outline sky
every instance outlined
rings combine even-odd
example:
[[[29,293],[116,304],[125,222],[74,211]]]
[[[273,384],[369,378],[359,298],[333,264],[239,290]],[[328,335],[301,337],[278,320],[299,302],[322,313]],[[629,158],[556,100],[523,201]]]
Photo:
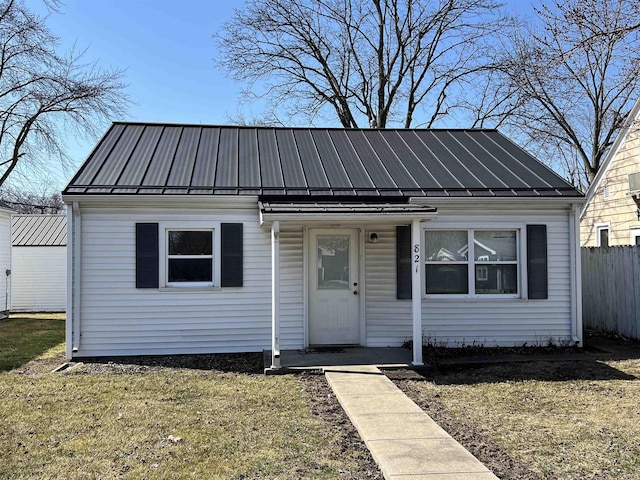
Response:
[[[69,49],[75,44],[77,48],[87,49],[85,60],[97,62],[101,67],[125,70],[124,81],[128,85],[126,92],[133,102],[126,117],[111,119],[150,122],[224,124],[237,113],[241,85],[228,78],[215,66],[216,46],[213,35],[233,14],[235,8],[240,8],[243,2],[236,0],[65,0],[59,13],[50,13],[46,23],[52,32],[60,38],[60,49]],[[75,166],[79,167],[97,141],[71,138],[68,142],[68,152]],[[53,176],[50,180],[52,190],[62,190],[74,171],[65,171]],[[507,8],[526,13],[531,10],[528,0],[506,0]],[[42,16],[47,13],[41,0],[27,0],[27,6]]]

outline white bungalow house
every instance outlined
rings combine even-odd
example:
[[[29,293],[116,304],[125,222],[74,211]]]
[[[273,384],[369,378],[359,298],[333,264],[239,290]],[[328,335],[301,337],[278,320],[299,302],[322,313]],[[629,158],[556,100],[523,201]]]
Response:
[[[12,312],[64,312],[66,307],[67,245],[67,215],[37,214],[17,214],[12,216],[12,227],[11,231],[12,243]]]
[[[279,367],[281,351],[319,345],[401,346],[407,340],[451,345],[476,344],[504,346],[582,342],[578,216],[584,196],[496,130],[451,130],[272,128],[128,123],[114,123],[63,192],[68,207],[69,243],[69,280],[67,315],[67,357],[257,351],[272,349],[272,365]],[[422,364],[421,348],[413,348],[413,363]]]

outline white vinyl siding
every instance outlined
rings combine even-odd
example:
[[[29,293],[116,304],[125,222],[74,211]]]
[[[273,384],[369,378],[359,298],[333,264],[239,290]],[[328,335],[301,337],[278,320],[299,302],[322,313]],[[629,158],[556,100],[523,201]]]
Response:
[[[508,229],[520,224],[546,224],[548,228],[548,264],[549,296],[548,300],[538,300],[491,298],[448,299],[444,298],[425,298],[422,302],[422,319],[424,340],[433,344],[453,346],[480,344],[491,346],[502,346],[547,344],[550,340],[558,342],[571,339],[571,298],[569,252],[569,211],[522,212],[496,211],[489,215],[466,215],[439,208],[438,219],[424,223],[424,228],[446,228],[447,223],[465,224],[472,228],[481,228],[501,226]],[[367,346],[398,346],[411,338],[411,300],[396,300],[395,259],[395,227],[376,228],[371,226],[367,228],[368,233],[374,231],[380,236],[377,244],[365,243]]]
[[[257,209],[224,211],[204,210],[200,214],[190,210],[149,209],[143,213],[82,208],[82,254],[81,268],[80,343],[76,356],[91,356],[259,351],[270,347],[271,325],[270,235],[259,227]],[[194,290],[135,289],[135,223],[140,222],[178,223],[197,221],[244,223],[244,286]]]
[[[304,292],[303,235],[302,227],[281,227],[280,239],[280,344],[282,349],[298,349],[303,348],[305,343],[304,334]]]
[[[215,210],[141,209],[107,210],[84,207],[82,213],[81,310],[79,356],[131,355],[258,351],[271,348],[271,236],[268,228],[260,228],[257,209]],[[546,344],[550,339],[557,342],[571,339],[571,320],[568,210],[548,210],[541,212],[492,211],[490,215],[476,215],[439,207],[438,219],[423,224],[424,228],[448,228],[452,225],[468,225],[468,229],[519,228],[527,224],[547,224],[548,239],[549,298],[545,300],[497,298],[425,298],[422,302],[424,339],[431,343],[453,346],[473,344],[498,345]],[[215,289],[135,289],[135,223],[208,222],[244,223],[244,286]],[[369,225],[365,226],[361,293],[364,297],[365,345],[371,347],[398,346],[412,337],[412,300],[396,300],[396,226],[387,224],[383,226]],[[299,349],[305,346],[305,295],[303,227],[285,225],[280,231],[280,323],[281,349]],[[367,240],[374,231],[379,236],[376,244]],[[527,261],[522,253],[520,266]]]
[[[52,311],[61,312],[66,310],[66,284],[67,250],[66,246],[18,246],[12,248],[12,273],[11,277],[12,295],[12,311]]]

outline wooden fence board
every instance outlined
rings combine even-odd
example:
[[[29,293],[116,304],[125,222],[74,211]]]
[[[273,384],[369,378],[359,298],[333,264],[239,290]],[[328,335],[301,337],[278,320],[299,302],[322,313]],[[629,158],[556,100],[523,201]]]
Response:
[[[640,338],[640,248],[636,246],[622,246],[603,248],[590,247],[581,249],[582,267],[583,307],[583,321],[585,327],[608,332],[615,333],[634,338]]]

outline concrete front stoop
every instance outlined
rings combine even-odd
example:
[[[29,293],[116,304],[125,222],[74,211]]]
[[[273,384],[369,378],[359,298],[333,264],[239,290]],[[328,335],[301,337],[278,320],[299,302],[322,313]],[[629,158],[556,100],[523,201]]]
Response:
[[[324,367],[326,377],[337,398],[362,438],[382,472],[386,480],[482,480],[499,479],[492,472],[456,441],[400,390],[376,366],[353,366]]]

